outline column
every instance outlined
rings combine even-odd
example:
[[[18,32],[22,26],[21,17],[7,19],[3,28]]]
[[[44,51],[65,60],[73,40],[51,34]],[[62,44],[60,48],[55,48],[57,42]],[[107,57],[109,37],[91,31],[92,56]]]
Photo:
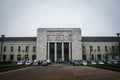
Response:
[[[55,57],[54,58],[56,63],[57,59],[57,50],[56,41],[55,43]]]
[[[71,46],[69,41],[69,61],[71,61]]]
[[[48,41],[48,54],[47,58],[49,61],[50,57],[49,59],[50,55],[49,57],[50,53],[50,49],[49,45],[50,43]]]
[[[62,60],[64,60],[64,43],[62,41]]]

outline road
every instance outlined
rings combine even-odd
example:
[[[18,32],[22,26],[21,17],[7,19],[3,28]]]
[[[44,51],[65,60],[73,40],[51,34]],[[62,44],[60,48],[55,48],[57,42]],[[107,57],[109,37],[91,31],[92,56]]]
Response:
[[[30,66],[32,67],[28,67],[15,70],[4,72],[0,73],[0,80],[120,80],[120,72],[117,72],[109,70],[101,69],[92,67],[84,66]]]

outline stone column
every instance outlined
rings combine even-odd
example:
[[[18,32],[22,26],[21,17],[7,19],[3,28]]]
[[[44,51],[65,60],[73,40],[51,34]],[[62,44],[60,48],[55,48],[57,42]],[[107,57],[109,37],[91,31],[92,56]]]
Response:
[[[55,56],[54,59],[56,63],[57,60],[57,50],[56,41],[55,44]]]
[[[69,41],[69,61],[71,61],[71,43]]]
[[[64,60],[64,43],[62,41],[62,60]]]
[[[50,43],[48,41],[48,52],[47,57],[48,61],[50,58],[49,59],[50,55],[49,57],[50,53],[50,49],[49,45]]]

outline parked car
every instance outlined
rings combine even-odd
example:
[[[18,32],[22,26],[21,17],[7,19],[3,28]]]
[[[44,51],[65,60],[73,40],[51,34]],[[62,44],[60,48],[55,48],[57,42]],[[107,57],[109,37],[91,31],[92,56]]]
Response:
[[[64,59],[63,61],[60,57],[57,61],[59,63],[64,63]]]
[[[76,61],[72,64],[75,66],[80,66],[80,63],[77,61]]]
[[[106,64],[113,64],[113,62],[111,61],[105,61]]]
[[[39,65],[40,65],[40,61],[38,61],[34,60],[32,65],[36,66]]]
[[[116,60],[111,60],[113,64],[118,64],[118,61]]]
[[[106,64],[102,61],[97,61],[98,64]]]
[[[94,61],[89,62],[92,64],[98,64]]]
[[[47,60],[45,61],[49,64],[51,64],[51,60]]]
[[[48,65],[47,61],[42,61],[41,64],[43,66],[48,66]]]
[[[30,61],[26,61],[25,64],[26,65],[32,65],[33,61],[29,60]]]
[[[19,61],[18,60],[17,65],[24,65],[25,63],[25,61],[21,60],[23,61]]]
[[[83,60],[84,61],[81,61],[82,66],[83,65],[87,65],[88,64],[87,61]]]
[[[71,60],[70,62],[72,65],[75,61],[76,60]]]

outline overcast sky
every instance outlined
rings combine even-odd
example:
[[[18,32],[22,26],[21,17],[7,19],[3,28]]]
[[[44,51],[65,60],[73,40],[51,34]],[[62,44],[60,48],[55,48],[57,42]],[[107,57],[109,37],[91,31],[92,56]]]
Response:
[[[0,0],[0,35],[3,34],[7,36],[8,37],[32,37],[37,35],[37,28],[81,28],[82,32],[82,36],[116,36],[116,32],[120,32],[120,0]]]

